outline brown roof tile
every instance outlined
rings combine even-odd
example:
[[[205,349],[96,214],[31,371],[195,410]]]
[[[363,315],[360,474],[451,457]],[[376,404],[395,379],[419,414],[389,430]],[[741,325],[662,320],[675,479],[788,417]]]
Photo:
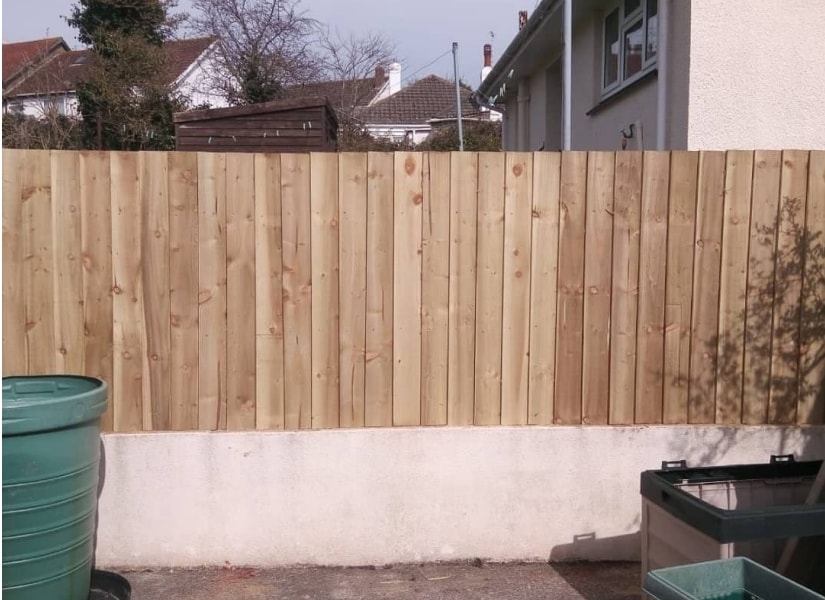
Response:
[[[411,84],[389,97],[381,100],[371,106],[360,109],[355,113],[362,122],[372,125],[411,124],[424,124],[432,119],[456,117],[455,100],[455,83],[431,74]],[[461,87],[462,105],[462,117],[472,116],[479,112],[470,103],[471,89]]]
[[[62,37],[53,37],[44,39],[13,43],[4,43],[2,48],[3,52],[2,63],[2,78],[4,87],[10,79],[19,74],[27,67],[41,60],[56,50],[68,50],[68,47]]]
[[[383,84],[379,85],[374,77],[361,79],[349,80],[337,80],[313,82],[298,85],[290,86],[285,89],[285,98],[318,97],[325,97],[338,113],[346,113],[357,107],[363,107],[368,105],[380,90]],[[385,82],[388,77],[384,77]]]
[[[89,72],[94,56],[90,49],[66,52],[56,57],[23,81],[20,85],[13,90],[13,95],[57,93],[64,93],[76,90],[78,84],[84,80]],[[214,38],[204,38],[168,41],[164,45],[167,63],[168,81],[173,82],[184,73],[211,44]]]

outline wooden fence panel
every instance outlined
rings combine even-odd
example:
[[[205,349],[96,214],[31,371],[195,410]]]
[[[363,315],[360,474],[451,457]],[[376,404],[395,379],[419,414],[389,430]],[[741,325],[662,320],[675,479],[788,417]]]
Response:
[[[421,366],[422,374],[421,425],[447,425],[447,415],[449,331],[450,232],[450,155],[446,153],[425,153],[424,174],[424,197],[422,223],[422,347]]]
[[[393,300],[394,208],[393,204],[394,176],[394,156],[388,153],[369,153],[368,157],[367,218],[367,302],[366,325],[365,406],[365,426],[392,426],[393,370]]]
[[[616,154],[613,217],[612,282],[611,303],[609,419],[610,424],[632,424],[634,420],[634,403],[636,395],[636,352],[639,275],[639,263],[642,174],[642,154],[638,152],[622,152]]]
[[[584,257],[586,205],[587,154],[582,152],[570,152],[562,155],[561,166],[561,212],[560,216],[556,361],[555,424],[581,424],[582,400],[583,318]]]
[[[311,362],[312,312],[312,271],[310,247],[311,210],[309,201],[310,183],[310,163],[308,155],[292,154],[281,154],[281,183],[283,246],[283,309],[284,317],[285,429],[307,429],[312,427],[312,366]]]
[[[85,373],[83,343],[83,277],[81,247],[80,173],[79,154],[74,152],[53,152],[51,156],[51,182],[53,202],[52,211],[54,305],[55,339],[55,372],[80,374]]]
[[[110,382],[110,405],[101,422],[105,431],[258,429],[263,430],[408,425],[721,423],[725,424],[823,424],[825,412],[820,389],[825,370],[821,303],[825,293],[825,153],[804,151],[504,153],[226,154],[27,151],[3,152],[3,368],[5,374],[79,372]]]
[[[312,429],[339,427],[339,267],[338,158],[336,154],[312,153],[310,169],[311,173],[310,204],[312,213],[311,228],[311,288],[312,304],[311,311],[312,333]]]
[[[783,151],[778,227],[776,243],[775,284],[771,355],[771,368],[769,414],[769,422],[773,424],[787,424],[796,422],[796,412],[799,395],[799,358],[800,306],[804,268],[805,216],[807,205],[808,164],[809,156],[808,151]]]
[[[422,154],[410,152],[395,154],[394,197],[394,272],[393,371],[393,425],[420,425],[421,345],[421,277],[422,272],[421,247],[423,189],[422,184]]]
[[[198,310],[199,229],[198,220],[198,161],[196,153],[169,153],[168,173],[169,229],[170,330],[170,427],[174,430],[190,430],[198,428],[199,387]]]
[[[635,415],[635,423],[661,423],[663,418],[664,340],[667,227],[670,157],[665,153],[646,152],[643,156],[643,174],[640,243],[640,262],[639,277],[637,357]]]
[[[285,429],[284,369],[284,331],[282,242],[281,163],[280,156],[275,154],[257,154],[255,158],[255,286],[256,382],[255,427],[260,430]]]
[[[614,204],[615,154],[611,152],[590,152],[588,159],[585,226],[584,310],[583,325],[583,339],[582,424],[607,424],[609,411],[610,321],[612,251]]]
[[[227,430],[246,430],[255,429],[256,369],[256,308],[255,237],[255,213],[254,154],[228,153],[226,159],[226,300],[227,336],[226,340],[227,396]]]
[[[533,156],[533,192],[531,260],[530,341],[530,354],[528,400],[528,424],[548,425],[553,423],[554,413],[556,314],[558,263],[559,202],[561,154],[541,152]]]
[[[474,370],[476,301],[477,209],[478,156],[470,153],[452,153],[451,161],[450,276],[449,301],[448,410],[448,425],[472,425],[474,416],[475,375]]]
[[[747,260],[753,168],[753,152],[732,151],[727,154],[724,219],[723,223],[720,288],[719,327],[717,350],[716,399],[716,422],[728,424],[741,423],[742,413],[745,307],[747,283]]]
[[[744,339],[743,424],[767,424],[770,386],[772,327],[775,281],[776,246],[782,157],[780,151],[756,151],[754,159],[746,297],[745,335]]]
[[[476,306],[475,355],[475,390],[474,425],[497,425],[502,423],[502,332],[504,281],[505,189],[505,155],[501,153],[481,153],[479,157],[478,174],[479,178],[478,201]]]
[[[339,176],[339,205],[340,223],[339,246],[340,268],[339,279],[340,301],[340,427],[364,427],[365,387],[366,309],[367,199],[367,158],[365,154],[348,153],[340,155]]]

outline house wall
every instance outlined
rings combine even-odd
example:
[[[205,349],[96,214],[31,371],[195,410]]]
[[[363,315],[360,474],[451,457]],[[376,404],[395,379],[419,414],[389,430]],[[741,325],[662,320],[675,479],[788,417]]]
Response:
[[[705,0],[694,0],[691,4],[691,24],[688,146],[692,149],[763,148],[767,149],[792,148],[809,149],[825,147],[825,119],[823,113],[825,86],[825,4],[820,0],[712,2]]]
[[[820,427],[741,427],[691,426],[583,427],[375,428],[293,432],[210,432],[113,434],[103,435],[102,493],[99,498],[96,567],[191,567],[203,565],[366,565],[479,558],[497,560],[564,560],[575,559],[638,560],[640,555],[640,471],[660,468],[662,460],[687,460],[689,466],[766,463],[772,454],[795,453],[797,459],[815,459],[825,454],[825,438]]]
[[[518,107],[517,101],[515,94],[511,94],[505,102],[505,107],[502,123],[502,140],[503,150],[508,151],[512,151],[519,150],[517,143],[518,119],[517,113]]]
[[[384,139],[394,142],[403,142],[409,131],[412,132],[412,140],[414,144],[418,144],[426,140],[432,130],[430,125],[402,125],[367,125],[365,129],[374,137]]]
[[[195,107],[207,105],[212,108],[222,108],[230,105],[224,96],[219,90],[214,74],[218,72],[218,68],[209,54],[202,57],[180,76],[177,82],[178,90],[188,98],[190,106]]]
[[[532,74],[529,84],[529,123],[528,146],[526,149],[531,151],[538,150],[546,146],[547,101],[546,78],[546,74],[544,69],[540,69]]]
[[[545,149],[549,151],[561,150],[563,141],[562,120],[562,78],[561,61],[557,61],[545,70],[545,96],[546,100],[545,115]]]
[[[31,96],[17,97],[4,103],[4,108],[8,112],[22,112],[25,116],[34,117],[43,117],[50,102],[53,103],[59,114],[65,114],[66,116],[75,117],[79,116],[79,106],[76,95],[73,93],[48,96]],[[15,108],[11,108],[12,104],[22,106],[22,109]]]

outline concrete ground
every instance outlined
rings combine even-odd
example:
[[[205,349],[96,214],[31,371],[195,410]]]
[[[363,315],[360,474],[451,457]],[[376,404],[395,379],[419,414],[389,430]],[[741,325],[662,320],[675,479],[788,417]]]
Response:
[[[305,568],[257,569],[234,567],[173,570],[167,569],[119,571],[132,584],[132,600],[388,600],[413,598],[427,600],[619,600],[638,600],[640,596],[640,565],[636,563],[487,564],[478,561],[471,563],[407,565],[372,568]]]

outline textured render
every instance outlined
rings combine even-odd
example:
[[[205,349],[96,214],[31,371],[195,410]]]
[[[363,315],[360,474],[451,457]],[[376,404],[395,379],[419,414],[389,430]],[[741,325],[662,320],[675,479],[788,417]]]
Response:
[[[766,462],[771,454],[794,452],[799,457],[825,457],[823,428],[655,427],[405,428],[290,432],[105,434],[105,477],[100,499],[96,558],[98,567],[117,567],[226,565],[269,566],[303,564],[344,566],[482,558],[496,560],[638,559],[640,514],[639,475],[642,470],[659,467],[662,460],[687,459],[690,465]]]
[[[691,34],[688,145],[691,150],[748,148],[773,149],[789,148],[808,149],[825,148],[825,3],[820,0],[751,0],[718,1],[693,0],[691,4]]]

